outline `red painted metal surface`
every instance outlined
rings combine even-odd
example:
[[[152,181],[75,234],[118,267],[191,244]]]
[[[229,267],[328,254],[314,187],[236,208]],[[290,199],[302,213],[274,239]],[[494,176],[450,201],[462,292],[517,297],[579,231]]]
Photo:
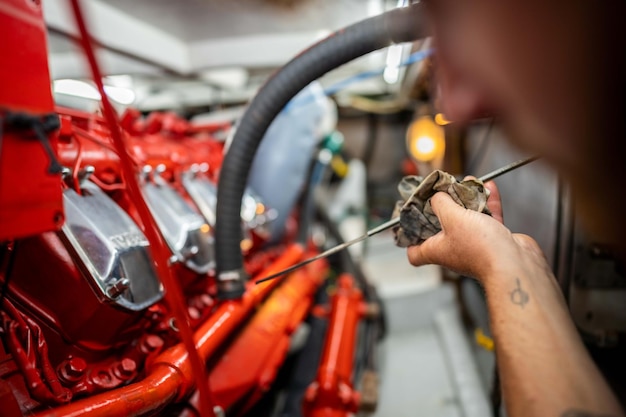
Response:
[[[213,276],[193,273],[179,264],[169,265],[170,252],[144,200],[138,182],[141,166],[162,164],[167,168],[163,176],[182,197],[181,174],[197,164],[209,167],[198,175],[215,182],[223,159],[223,144],[212,135],[230,129],[230,124],[193,125],[173,113],[153,113],[146,117],[130,109],[119,123],[103,89],[102,80],[77,0],[71,0],[95,83],[101,93],[104,117],[69,109],[53,107],[45,43],[45,30],[39,0],[7,0],[0,2],[0,39],[3,53],[12,63],[0,67],[0,118],[19,111],[37,115],[56,113],[61,117],[60,131],[49,135],[51,145],[62,165],[70,168],[72,174],[64,179],[46,172],[51,160],[31,129],[19,131],[3,123],[0,145],[0,292],[0,415],[14,417],[33,413],[38,416],[133,416],[158,415],[167,407],[193,397],[203,416],[212,416],[214,402],[236,415],[247,411],[267,392],[287,354],[290,335],[310,310],[313,295],[325,276],[328,264],[320,261],[283,279],[257,285],[250,280],[243,298],[217,304]],[[97,297],[55,230],[63,223],[62,190],[70,187],[80,194],[79,173],[89,165],[96,169],[90,179],[112,197],[140,226],[150,242],[150,252],[166,291],[167,303],[159,302],[140,312],[125,311]],[[342,335],[340,356],[332,348],[325,357],[325,375],[339,375],[337,380],[350,382],[355,314],[333,307],[332,341]],[[298,262],[307,251],[300,245],[287,243],[263,249],[261,238],[246,257],[246,271],[261,278]],[[346,300],[352,306],[349,287],[340,290],[339,306]],[[291,228],[298,223],[292,216]]]
[[[161,165],[166,169],[161,176],[170,182],[175,189],[185,196],[185,190],[180,184],[181,174],[195,165],[208,165],[208,171],[199,174],[215,183],[223,158],[223,144],[208,133],[210,126],[204,131],[195,129],[193,134],[186,134],[191,125],[186,121],[174,115],[166,114],[165,120],[170,120],[169,124],[179,126],[174,131],[165,129],[168,124],[158,123],[159,129],[146,133],[143,120],[136,110],[130,109],[124,113],[121,121],[124,137],[129,155],[136,170],[146,165],[153,167]],[[122,178],[120,159],[111,139],[111,133],[104,119],[96,115],[57,106],[56,111],[61,115],[61,124],[58,147],[59,160],[67,167],[94,166],[95,181],[105,190],[117,190],[126,188]]]
[[[305,394],[303,411],[304,417],[346,417],[356,412],[358,408],[360,397],[359,393],[353,389],[352,376],[358,322],[361,317],[362,307],[362,294],[354,285],[354,280],[349,274],[344,274],[338,280],[336,291],[332,298],[328,332],[326,338],[320,365],[315,381],[309,386]]]
[[[26,236],[59,228],[63,222],[60,175],[46,172],[51,160],[31,129],[17,129],[7,123],[8,113],[21,113],[39,116],[53,112],[53,105],[47,61],[46,30],[38,1],[7,0],[0,2],[0,50],[4,59],[0,69],[0,79],[2,83],[0,90],[0,241]],[[54,142],[56,135],[52,134],[48,137]]]
[[[227,410],[235,406],[238,414],[243,412],[258,401],[269,389],[279,368],[286,356],[290,341],[290,336],[309,311],[316,291],[325,278],[326,265],[322,263],[314,263],[307,269],[300,270],[291,275],[272,295],[262,306],[211,371],[210,376],[211,386],[218,403]]]
[[[0,77],[3,87],[0,91],[0,105],[11,110],[40,114],[51,112],[53,108],[53,103],[50,86],[50,79],[46,43],[46,28],[42,15],[40,1],[5,0],[0,3],[0,39],[3,56],[11,60],[0,67]]]
[[[30,238],[21,240],[14,250],[10,294],[14,303],[47,330],[47,337],[55,346],[54,352],[65,352],[71,345],[75,348],[74,354],[91,360],[95,360],[107,355],[110,350],[121,343],[129,343],[141,334],[144,323],[138,323],[141,317],[100,302],[91,287],[82,275],[58,237],[55,233],[47,233]],[[56,364],[66,357],[58,355],[52,358]],[[52,283],[49,274],[53,274],[54,279]],[[33,262],[33,254],[36,254],[36,262]]]
[[[87,414],[92,417],[129,416],[152,415],[167,405],[190,395],[193,389],[192,366],[187,352],[183,344],[178,344],[163,352],[152,362],[150,371],[143,380],[121,388],[100,394],[37,414],[36,417],[73,417]],[[229,301],[220,304],[212,316],[196,330],[194,338],[196,347],[202,359],[206,360],[217,351],[233,332],[252,312],[261,301],[266,298],[280,282],[276,281],[265,285],[250,285],[241,300]],[[268,268],[258,276],[265,276],[278,271],[302,259],[304,251],[300,245],[292,245]]]

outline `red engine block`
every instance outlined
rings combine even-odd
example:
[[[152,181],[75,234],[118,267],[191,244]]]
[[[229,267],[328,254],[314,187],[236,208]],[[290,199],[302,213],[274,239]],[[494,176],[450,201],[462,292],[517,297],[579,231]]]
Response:
[[[247,273],[252,277],[241,300],[217,300],[212,246],[215,188],[223,157],[223,143],[215,139],[214,132],[231,128],[227,124],[195,126],[173,113],[153,113],[145,117],[132,108],[121,117],[119,128],[135,174],[129,177],[113,139],[111,127],[101,116],[53,106],[46,60],[45,30],[38,1],[9,0],[0,7],[0,37],[11,47],[2,53],[15,59],[0,68],[0,337],[0,408],[2,416],[124,416],[157,415],[179,402],[198,402],[192,357],[181,338],[183,328],[191,328],[198,357],[207,366],[208,378],[201,382],[212,404],[237,415],[248,412],[272,385],[288,351],[291,334],[310,312],[314,297],[327,275],[328,265],[321,261],[279,280],[257,285],[253,282],[315,253],[287,237],[282,244],[267,248],[263,222],[271,219],[267,207],[259,201],[247,210],[252,222],[242,212]],[[317,381],[307,392],[305,414],[346,416],[359,408],[359,396],[352,391],[351,373],[356,330],[363,309],[361,296],[348,275],[342,277],[329,311],[330,327]],[[145,232],[150,227],[140,209],[145,202],[171,257],[165,266],[155,252],[161,243]],[[182,291],[183,300],[165,299],[157,267],[166,268]],[[185,313],[185,323],[176,320],[176,305]],[[139,197],[130,190],[137,185],[141,191]]]

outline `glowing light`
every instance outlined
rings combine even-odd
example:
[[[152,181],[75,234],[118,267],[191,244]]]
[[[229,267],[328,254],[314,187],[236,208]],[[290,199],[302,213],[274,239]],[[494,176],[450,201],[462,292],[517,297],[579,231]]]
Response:
[[[53,87],[54,92],[67,95],[95,100],[100,100],[100,95],[96,88],[89,84],[83,81],[68,79],[54,80]]]
[[[67,95],[94,100],[100,100],[101,97],[97,89],[89,83],[83,81],[70,79],[55,80],[53,84],[53,89],[55,93]],[[127,105],[133,103],[135,100],[136,96],[133,90],[125,87],[104,86],[105,91],[111,99],[121,104]]]
[[[399,81],[399,70],[402,59],[403,53],[403,44],[397,44],[389,47],[388,50],[386,60],[386,66],[383,73],[383,80],[389,84],[393,84]]]
[[[430,116],[423,116],[411,123],[407,132],[407,147],[410,155],[419,162],[429,162],[439,158],[443,157],[445,150],[445,136],[443,128],[435,123]]]
[[[383,76],[384,81],[389,84],[394,84],[398,82],[399,78],[399,67],[395,67],[389,66],[384,69]]]
[[[435,142],[433,138],[428,136],[420,136],[415,142],[414,146],[417,153],[423,155],[429,155],[433,153],[436,147]]]
[[[204,223],[200,228],[200,231],[203,233],[209,233],[211,229],[211,228],[208,224]]]
[[[444,113],[437,113],[434,118],[435,123],[436,123],[441,126],[444,126],[451,123],[451,121],[446,118],[443,114]]]
[[[259,215],[264,213],[265,211],[265,207],[263,203],[258,202],[256,206],[256,214]]]
[[[245,238],[247,239],[243,239],[240,243],[240,247],[243,252],[247,252],[251,249],[253,245],[253,241],[251,239]]]
[[[387,49],[386,66],[383,73],[383,80],[389,84],[394,84],[398,82],[400,77],[400,66],[404,52],[404,44],[396,44],[391,46]],[[408,0],[397,0],[396,8],[408,7]]]

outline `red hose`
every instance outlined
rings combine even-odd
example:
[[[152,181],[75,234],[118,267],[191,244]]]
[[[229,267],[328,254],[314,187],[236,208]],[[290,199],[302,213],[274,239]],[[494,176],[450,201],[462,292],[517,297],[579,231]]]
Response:
[[[91,38],[86,27],[79,0],[70,0],[81,38],[81,42],[91,70],[94,81],[101,96],[104,116],[109,126],[114,145],[119,155],[123,175],[130,195],[130,199],[134,202],[142,224],[142,229],[149,241],[152,249],[152,256],[161,281],[165,289],[165,298],[177,322],[183,344],[189,355],[189,360],[191,364],[193,379],[199,392],[199,409],[201,416],[215,416],[208,386],[205,365],[201,360],[194,343],[192,330],[190,326],[181,291],[171,272],[168,263],[170,252],[142,195],[133,166],[131,158],[127,151],[118,121],[114,110],[104,90],[101,72],[91,42]]]

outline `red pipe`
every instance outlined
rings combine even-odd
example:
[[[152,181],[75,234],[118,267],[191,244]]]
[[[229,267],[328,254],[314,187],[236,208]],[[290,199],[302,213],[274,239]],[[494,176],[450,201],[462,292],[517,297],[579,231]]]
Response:
[[[255,404],[270,388],[288,352],[292,334],[308,313],[317,289],[326,277],[327,263],[319,262],[296,271],[288,276],[285,280],[273,293],[241,331],[233,342],[212,369],[209,376],[214,395],[224,409],[234,409],[235,414],[242,414]]]
[[[134,202],[141,221],[143,230],[150,243],[152,250],[152,257],[164,288],[166,300],[177,323],[182,341],[189,355],[189,361],[193,367],[192,375],[199,392],[200,411],[202,416],[215,416],[207,381],[205,366],[194,346],[193,335],[189,322],[181,290],[170,269],[168,263],[170,252],[142,195],[130,155],[128,153],[115,112],[104,90],[101,72],[91,43],[92,39],[88,32],[84,19],[79,0],[70,0],[73,11],[80,34],[82,45],[93,75],[93,79],[101,96],[104,116],[109,126],[112,138],[119,155],[123,174],[127,185],[130,199]]]
[[[354,285],[354,279],[348,274],[343,274],[338,280],[336,292],[332,298],[328,330],[319,369],[315,380],[307,389],[304,399],[303,409],[305,417],[345,417],[357,412],[360,399],[360,394],[352,389],[352,373],[358,321],[361,317],[362,294]]]
[[[142,380],[127,386],[103,393],[50,410],[39,413],[34,417],[77,417],[87,414],[91,417],[131,417],[152,415],[171,403],[187,397],[193,391],[192,376],[192,364],[184,344],[177,344],[160,354],[152,365],[146,377]],[[269,293],[282,280],[272,284],[250,285],[241,300],[223,302],[206,322],[197,329],[194,339],[196,348],[204,363]],[[263,277],[284,269],[299,261],[305,251],[302,246],[295,244],[288,247],[272,265],[257,275]]]

